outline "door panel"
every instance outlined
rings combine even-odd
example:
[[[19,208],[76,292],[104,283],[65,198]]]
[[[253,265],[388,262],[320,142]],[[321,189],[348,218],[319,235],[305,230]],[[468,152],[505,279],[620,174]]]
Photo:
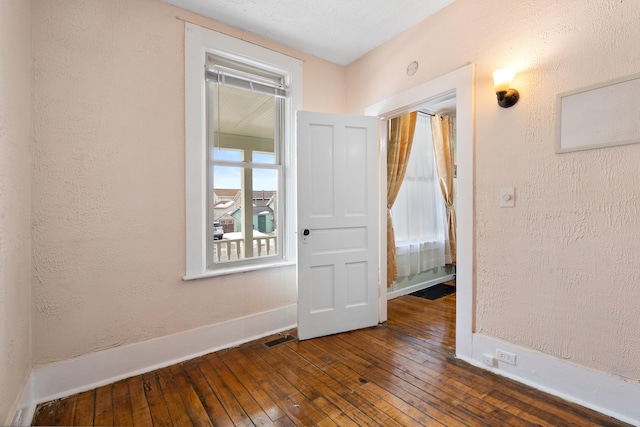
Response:
[[[374,325],[378,324],[379,247],[378,182],[376,118],[303,112],[298,112],[298,295],[298,333],[300,340]]]

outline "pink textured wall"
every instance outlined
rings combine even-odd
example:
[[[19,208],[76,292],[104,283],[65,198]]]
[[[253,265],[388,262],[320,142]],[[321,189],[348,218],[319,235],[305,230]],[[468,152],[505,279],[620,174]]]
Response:
[[[22,0],[1,0],[0,5],[0,425],[8,425],[31,368],[31,285],[30,281],[31,265],[30,191],[30,64],[29,3]]]
[[[159,0],[59,1],[36,0],[32,3],[34,148],[33,155],[33,280],[35,361],[38,365],[219,322],[295,303],[294,268],[289,268],[182,283],[184,269],[183,23],[176,15],[204,26],[257,41],[305,61],[304,105],[306,110],[360,113],[369,105],[471,62],[476,63],[475,241],[476,245],[475,306],[476,331],[560,357],[581,365],[636,381],[640,376],[640,330],[637,325],[640,237],[640,188],[634,183],[640,166],[640,144],[559,155],[554,153],[555,94],[640,71],[640,12],[633,2],[582,0],[528,2],[459,0],[414,28],[344,69],[163,4]],[[497,108],[490,72],[509,65],[518,71],[514,84],[521,92],[521,102],[508,111]],[[497,200],[500,187],[516,186],[516,209],[499,209]],[[413,78],[406,76],[405,66],[416,59],[421,67]]]
[[[640,9],[635,1],[593,0],[544,1],[531,2],[458,0],[442,11],[347,67],[348,112],[361,114],[365,107],[469,63],[476,63],[475,232],[475,331],[489,335],[591,368],[637,382],[640,377],[640,330],[638,326],[640,237],[640,144],[555,155],[555,105],[556,94],[640,72]],[[491,71],[510,66],[518,72],[513,84],[521,93],[520,103],[508,110],[498,108],[493,90]],[[499,189],[513,186],[516,190],[516,208],[500,209],[498,202]],[[405,67],[416,59],[421,65],[413,77],[406,76]]]
[[[33,241],[34,245],[33,268],[35,366],[62,360],[108,348],[138,342],[254,314],[296,303],[295,268],[291,267],[184,282],[180,280],[185,272],[184,95],[184,20],[255,42],[304,60],[304,109],[344,112],[345,104],[343,68],[153,0],[34,0],[32,13],[34,93]]]

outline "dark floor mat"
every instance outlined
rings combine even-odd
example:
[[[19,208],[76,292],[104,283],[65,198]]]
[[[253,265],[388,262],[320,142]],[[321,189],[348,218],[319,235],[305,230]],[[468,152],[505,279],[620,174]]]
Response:
[[[409,295],[424,298],[431,300],[435,300],[448,295],[455,293],[457,287],[443,284],[438,284],[409,294]]]

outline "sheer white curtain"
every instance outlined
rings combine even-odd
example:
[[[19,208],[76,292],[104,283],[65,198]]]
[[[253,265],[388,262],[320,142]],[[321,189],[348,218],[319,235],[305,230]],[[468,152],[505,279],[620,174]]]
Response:
[[[431,269],[442,266],[447,262],[445,254],[445,241],[448,240],[446,224],[446,212],[438,181],[429,117],[419,113],[417,120],[413,143],[408,165],[401,189],[391,210],[395,233],[398,273],[400,277],[413,275]]]

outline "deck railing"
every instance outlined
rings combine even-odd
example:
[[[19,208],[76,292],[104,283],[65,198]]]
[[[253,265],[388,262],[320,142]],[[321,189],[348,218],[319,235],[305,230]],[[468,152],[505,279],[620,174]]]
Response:
[[[214,241],[214,255],[216,262],[236,260],[243,258],[244,239],[230,239],[223,238],[223,239]],[[277,236],[255,236],[253,239],[253,256],[255,257],[273,255],[277,254]]]

